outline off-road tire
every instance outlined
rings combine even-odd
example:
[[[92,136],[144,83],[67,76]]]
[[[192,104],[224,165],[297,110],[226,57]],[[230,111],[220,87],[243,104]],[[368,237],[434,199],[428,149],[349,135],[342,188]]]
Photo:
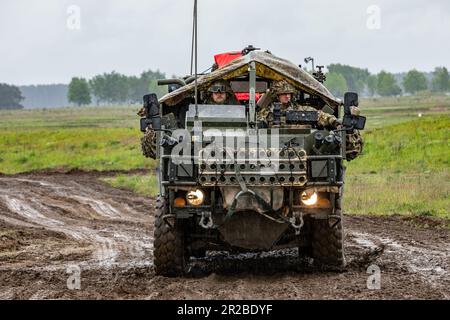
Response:
[[[156,205],[156,212],[154,234],[154,262],[156,274],[166,276],[179,276],[184,274],[186,269],[187,260],[184,245],[184,232],[182,226],[177,222],[172,226],[167,223],[163,218],[163,217],[169,213],[168,206],[166,199],[158,197]]]
[[[342,222],[340,222],[336,225],[334,227],[330,226],[328,220],[316,220],[313,222],[312,245],[312,255],[315,262],[317,264],[324,267],[331,267],[342,268],[345,266],[345,262],[343,246],[343,239]]]
[[[345,260],[343,244],[344,240],[342,223],[342,219],[340,221],[324,219],[314,219],[312,225],[312,256],[316,264],[325,267],[344,268],[346,263]],[[341,187],[340,194],[336,194],[334,215],[340,216],[342,218],[342,211],[341,202],[343,189]]]

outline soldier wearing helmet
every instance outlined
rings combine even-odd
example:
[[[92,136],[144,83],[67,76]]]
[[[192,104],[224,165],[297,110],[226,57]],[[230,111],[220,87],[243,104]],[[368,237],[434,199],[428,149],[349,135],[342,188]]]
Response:
[[[220,80],[213,82],[206,92],[207,97],[206,98],[206,104],[222,104],[224,105],[239,104],[231,87],[228,81],[224,80]]]
[[[314,108],[310,106],[303,106],[296,103],[292,101],[294,95],[296,90],[290,83],[285,80],[279,80],[273,82],[271,89],[272,95],[276,95],[276,100],[281,103],[281,111],[283,112],[291,110],[304,111],[318,111],[318,125],[322,127],[329,127],[327,126],[337,127],[339,123],[336,118],[332,115],[321,111]],[[262,121],[270,125],[273,120],[273,106],[268,106],[267,108],[263,108],[258,114],[258,121]]]

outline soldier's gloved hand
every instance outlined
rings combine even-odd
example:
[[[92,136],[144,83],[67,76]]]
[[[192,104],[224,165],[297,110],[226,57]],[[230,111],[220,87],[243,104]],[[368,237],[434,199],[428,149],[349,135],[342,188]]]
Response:
[[[360,111],[359,107],[355,106],[351,106],[350,109],[350,111],[351,115],[355,116],[359,116],[360,115]]]
[[[146,115],[146,110],[143,106],[138,112],[137,115],[143,117],[147,116]]]

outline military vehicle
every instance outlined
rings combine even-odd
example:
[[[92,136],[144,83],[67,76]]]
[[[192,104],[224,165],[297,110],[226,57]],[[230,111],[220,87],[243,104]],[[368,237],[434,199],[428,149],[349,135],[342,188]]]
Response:
[[[347,158],[346,139],[356,130],[364,128],[365,118],[351,113],[350,108],[358,105],[358,96],[354,93],[346,93],[343,102],[332,95],[323,85],[324,75],[319,71],[311,75],[297,65],[268,52],[249,47],[241,52],[234,52],[217,55],[213,71],[194,78],[161,80],[160,85],[169,85],[169,93],[158,100],[154,93],[144,96],[145,117],[141,117],[141,130],[156,132],[156,153],[160,194],[157,200],[154,230],[154,262],[157,274],[175,276],[183,274],[186,270],[190,257],[204,257],[207,251],[251,252],[268,251],[286,248],[299,248],[299,254],[309,254],[318,265],[340,267],[345,265],[342,222],[342,202],[345,171],[344,162]],[[299,91],[295,96],[297,102],[334,115],[342,121],[341,129],[317,127],[317,111],[288,111],[283,114],[274,110],[274,123],[270,126],[258,121],[256,116],[261,105],[271,101],[270,85],[277,80],[286,80]],[[235,105],[218,105],[204,104],[206,91],[213,82],[220,79],[229,81],[239,103]]]

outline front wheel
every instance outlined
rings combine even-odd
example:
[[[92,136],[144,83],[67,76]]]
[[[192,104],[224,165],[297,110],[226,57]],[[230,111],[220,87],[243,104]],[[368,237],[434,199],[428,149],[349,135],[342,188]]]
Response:
[[[169,212],[168,204],[165,198],[158,197],[156,207],[156,211],[154,235],[154,263],[156,271],[156,274],[166,276],[175,276],[184,275],[187,266],[184,244],[184,231],[181,225],[176,220],[173,226],[169,224],[164,218]]]
[[[342,210],[342,188],[339,194],[336,194],[335,203],[335,210],[334,214],[342,219],[337,222],[333,220],[329,221],[328,219],[316,220],[312,220],[312,255],[314,259],[319,265],[340,268],[344,268],[346,263],[345,261],[343,241]]]
[[[341,268],[345,266],[344,250],[343,245],[343,238],[342,221],[340,221],[335,225],[330,225],[329,220],[316,220],[313,222],[312,239],[312,255],[315,261],[316,262],[321,265]]]

